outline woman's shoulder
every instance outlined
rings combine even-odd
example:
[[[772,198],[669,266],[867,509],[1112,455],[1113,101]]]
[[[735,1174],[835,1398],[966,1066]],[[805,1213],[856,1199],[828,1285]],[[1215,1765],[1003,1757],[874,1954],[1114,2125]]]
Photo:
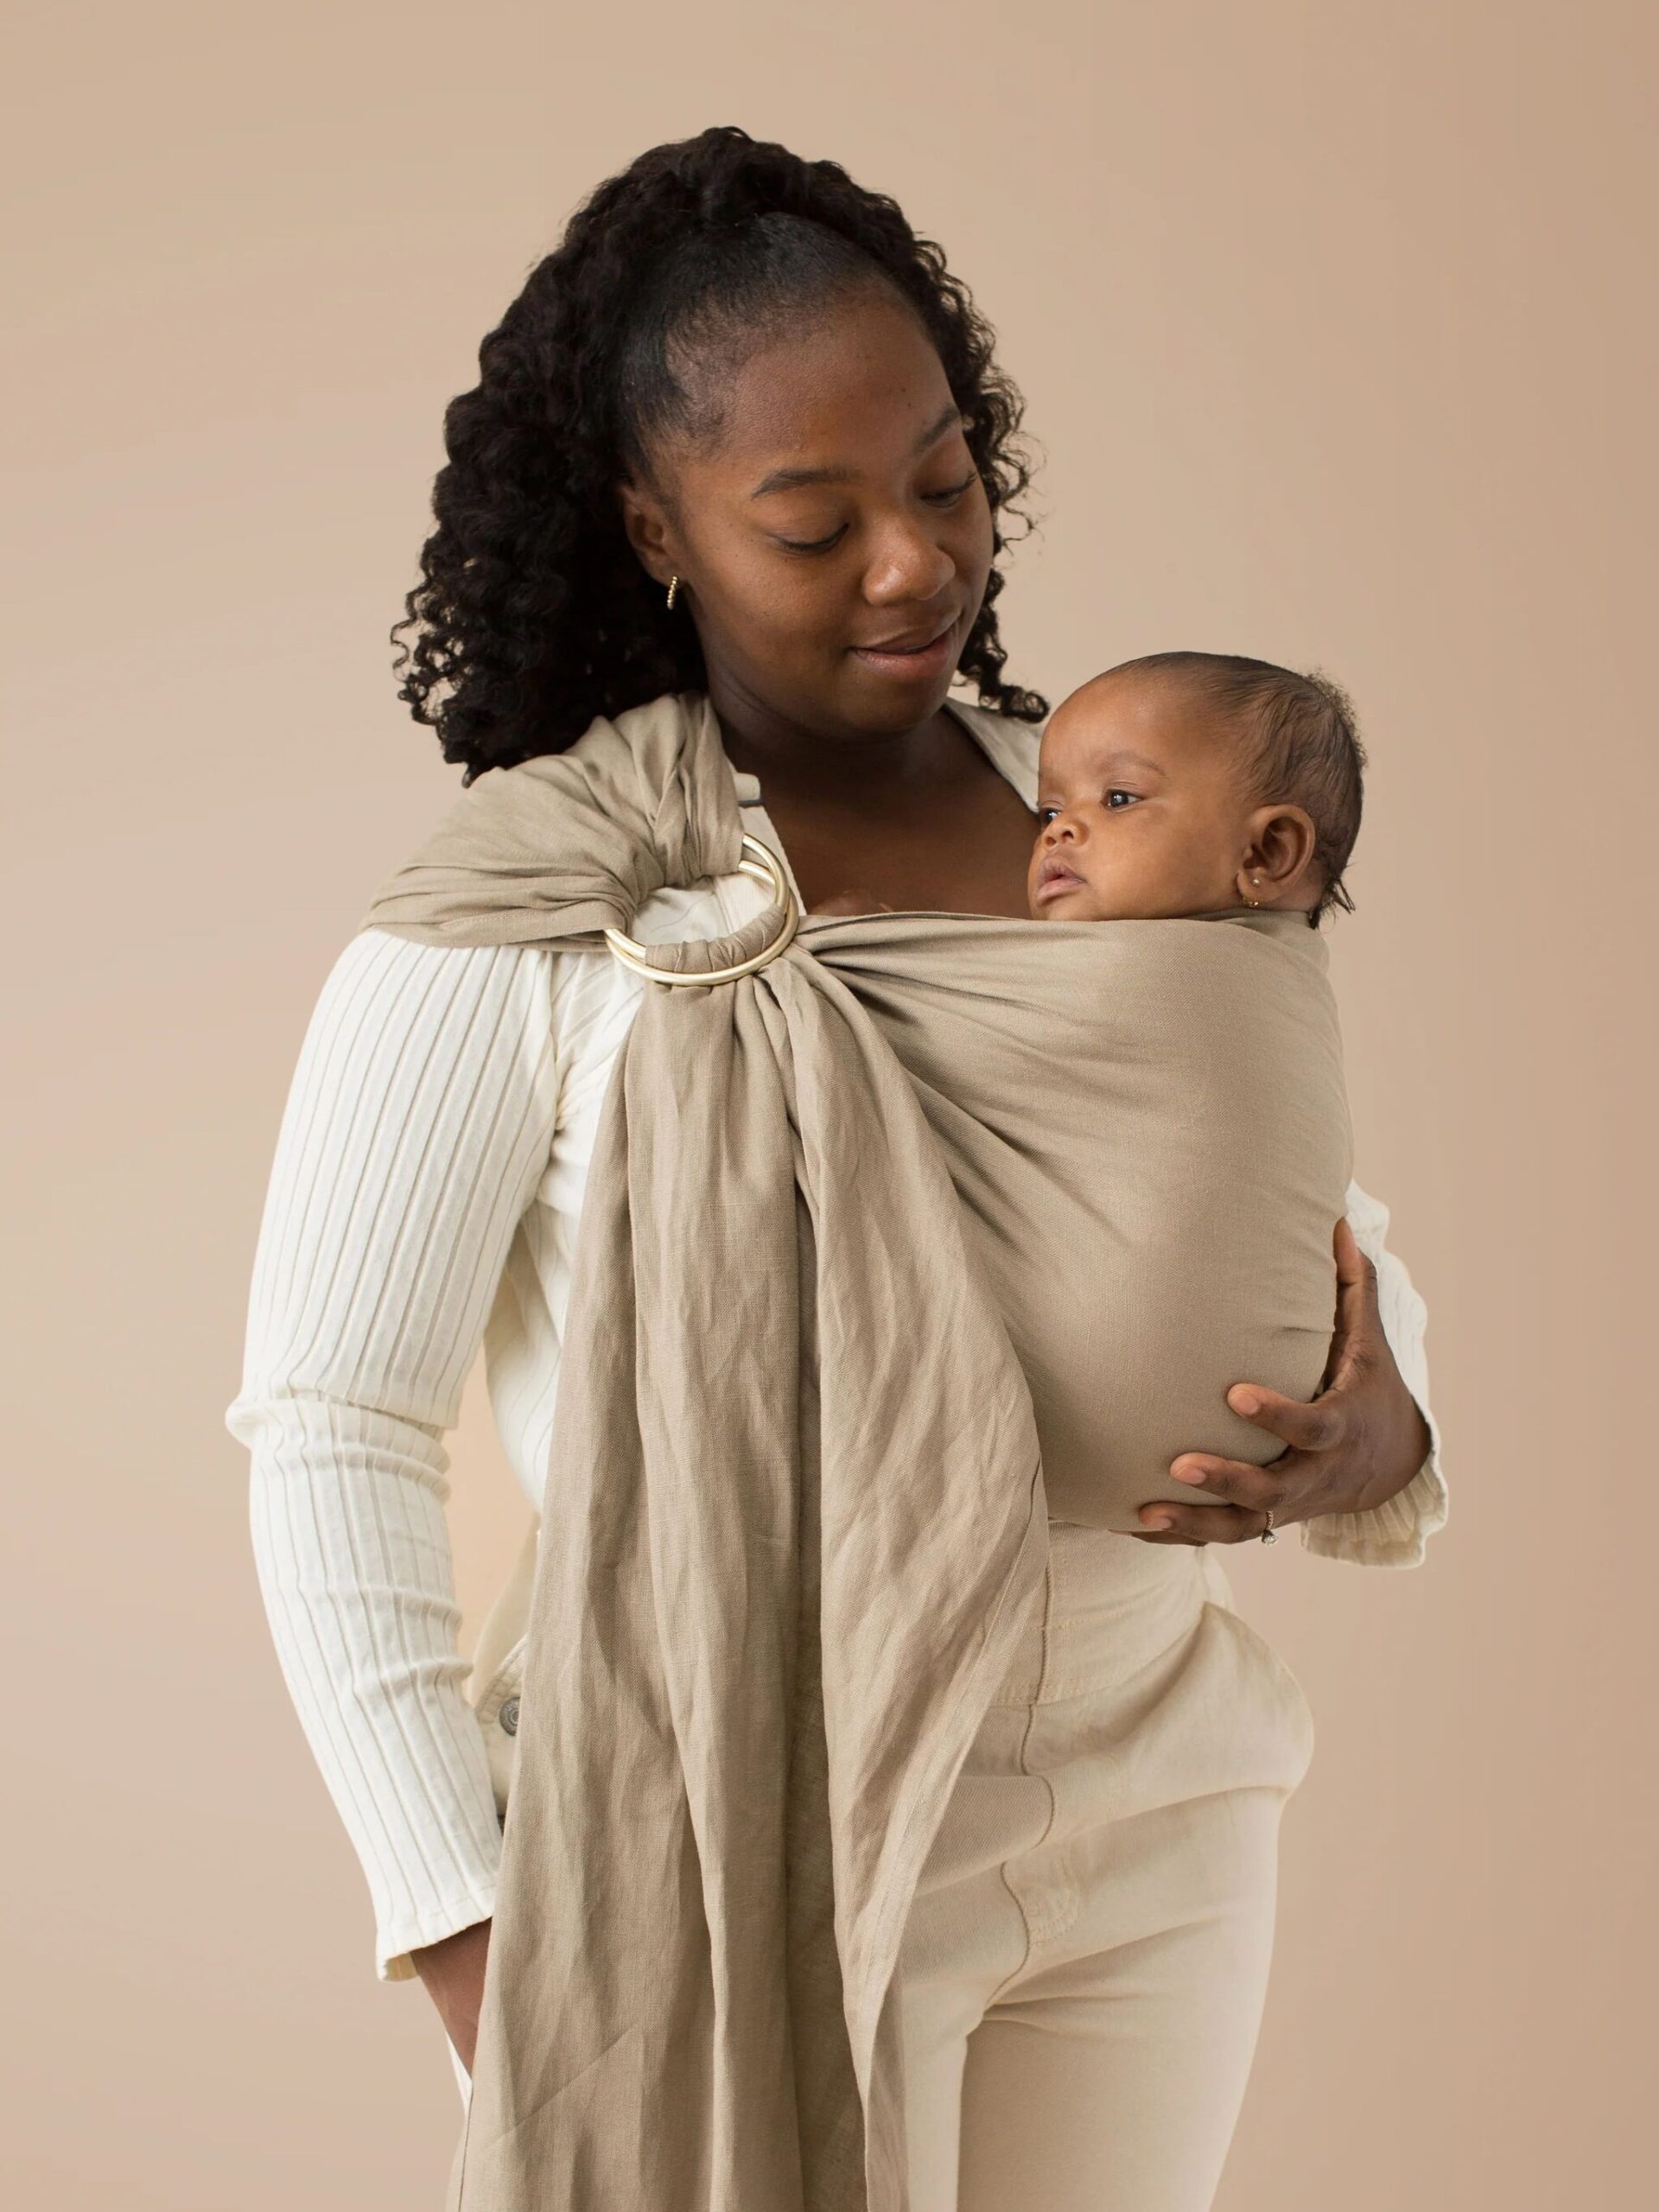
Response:
[[[416,980],[483,990],[493,981],[497,990],[535,988],[556,999],[572,991],[588,994],[621,971],[604,944],[527,943],[435,942],[385,923],[365,922],[339,948],[330,980],[375,980],[382,988],[397,988]]]
[[[294,1085],[297,1094],[324,1102],[318,1116],[343,1132],[359,1127],[365,1143],[377,1131],[409,1133],[425,1116],[482,1128],[505,1118],[526,1134],[540,1127],[549,1145],[575,1102],[602,1089],[644,988],[604,949],[427,943],[369,925],[340,945],[304,1019]]]
[[[544,945],[456,940],[440,942],[401,928],[393,922],[364,921],[339,949],[335,961],[336,970],[378,972],[388,977],[426,972],[435,976],[444,970],[458,976],[471,969],[481,976],[489,972],[545,966],[552,956]]]
[[[328,1015],[357,1029],[372,1027],[388,1033],[401,1029],[467,1033],[477,1042],[515,1027],[532,1027],[552,990],[552,955],[541,946],[429,942],[376,923],[364,923],[340,945],[319,988],[315,1020]]]
[[[1036,805],[1038,756],[1046,721],[1028,721],[973,702],[952,696],[948,704],[965,721],[988,755],[1019,790],[1028,805]]]
[[[539,944],[433,944],[372,923],[362,927],[341,949],[321,995],[337,1008],[353,1007],[357,1020],[421,1030],[468,1058],[551,1047],[562,1065],[613,1052],[642,989],[602,944],[555,947]]]

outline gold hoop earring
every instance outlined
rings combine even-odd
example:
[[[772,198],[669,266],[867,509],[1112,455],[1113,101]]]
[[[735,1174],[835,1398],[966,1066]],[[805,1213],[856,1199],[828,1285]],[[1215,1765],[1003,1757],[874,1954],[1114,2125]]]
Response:
[[[676,596],[680,580],[677,574],[671,576],[667,590],[666,605],[671,610],[674,607]]]

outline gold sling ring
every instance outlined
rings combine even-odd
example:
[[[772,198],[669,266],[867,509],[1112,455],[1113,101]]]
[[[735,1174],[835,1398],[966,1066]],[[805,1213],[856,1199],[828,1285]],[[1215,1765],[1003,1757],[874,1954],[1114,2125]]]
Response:
[[[671,969],[653,964],[647,956],[647,949],[617,928],[607,928],[603,934],[614,957],[629,969],[652,982],[670,985],[710,985],[735,980],[761,969],[785,950],[795,937],[801,914],[779,861],[768,846],[748,833],[743,833],[739,872],[765,884],[784,912],[783,925],[770,944],[743,961],[718,969],[697,970]]]

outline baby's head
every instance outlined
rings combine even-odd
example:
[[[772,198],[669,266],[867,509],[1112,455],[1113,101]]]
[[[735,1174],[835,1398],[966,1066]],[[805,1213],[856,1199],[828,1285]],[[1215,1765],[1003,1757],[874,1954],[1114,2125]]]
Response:
[[[1237,656],[1168,652],[1128,662],[1090,680],[1064,700],[1047,721],[1039,754],[1037,838],[1027,886],[1033,916],[1071,921],[1182,917],[1249,905],[1306,912],[1313,926],[1333,904],[1352,910],[1342,878],[1360,826],[1363,756],[1347,697],[1329,680]]]

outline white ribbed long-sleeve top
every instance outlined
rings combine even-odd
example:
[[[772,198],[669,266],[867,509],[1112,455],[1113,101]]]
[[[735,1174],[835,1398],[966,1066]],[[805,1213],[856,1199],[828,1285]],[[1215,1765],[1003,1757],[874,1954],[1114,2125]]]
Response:
[[[422,945],[372,928],[351,938],[324,980],[305,1034],[280,1126],[254,1260],[242,1382],[225,1421],[251,1452],[251,1526],[256,1566],[280,1663],[306,1737],[366,1875],[374,1909],[376,1972],[386,1981],[413,1976],[410,1952],[491,1915],[502,1843],[480,1713],[467,1699],[447,1522],[448,1433],[480,1345],[493,1418],[507,1459],[535,1510],[557,1515],[557,1478],[547,1463],[572,1252],[600,1107],[615,1057],[645,985],[603,950]],[[1428,1420],[1434,1448],[1410,1485],[1377,1509],[1297,1523],[1308,1550],[1364,1564],[1412,1567],[1447,1516],[1423,1350],[1424,1304],[1385,1243],[1387,1211],[1354,1185],[1348,1217],[1376,1269],[1382,1322],[1404,1378]],[[744,876],[658,893],[635,918],[635,934],[652,942],[727,933],[760,910],[766,894]],[[969,727],[993,761],[1034,807],[1036,733],[982,717]],[[747,824],[787,862],[751,775],[736,775]]]

